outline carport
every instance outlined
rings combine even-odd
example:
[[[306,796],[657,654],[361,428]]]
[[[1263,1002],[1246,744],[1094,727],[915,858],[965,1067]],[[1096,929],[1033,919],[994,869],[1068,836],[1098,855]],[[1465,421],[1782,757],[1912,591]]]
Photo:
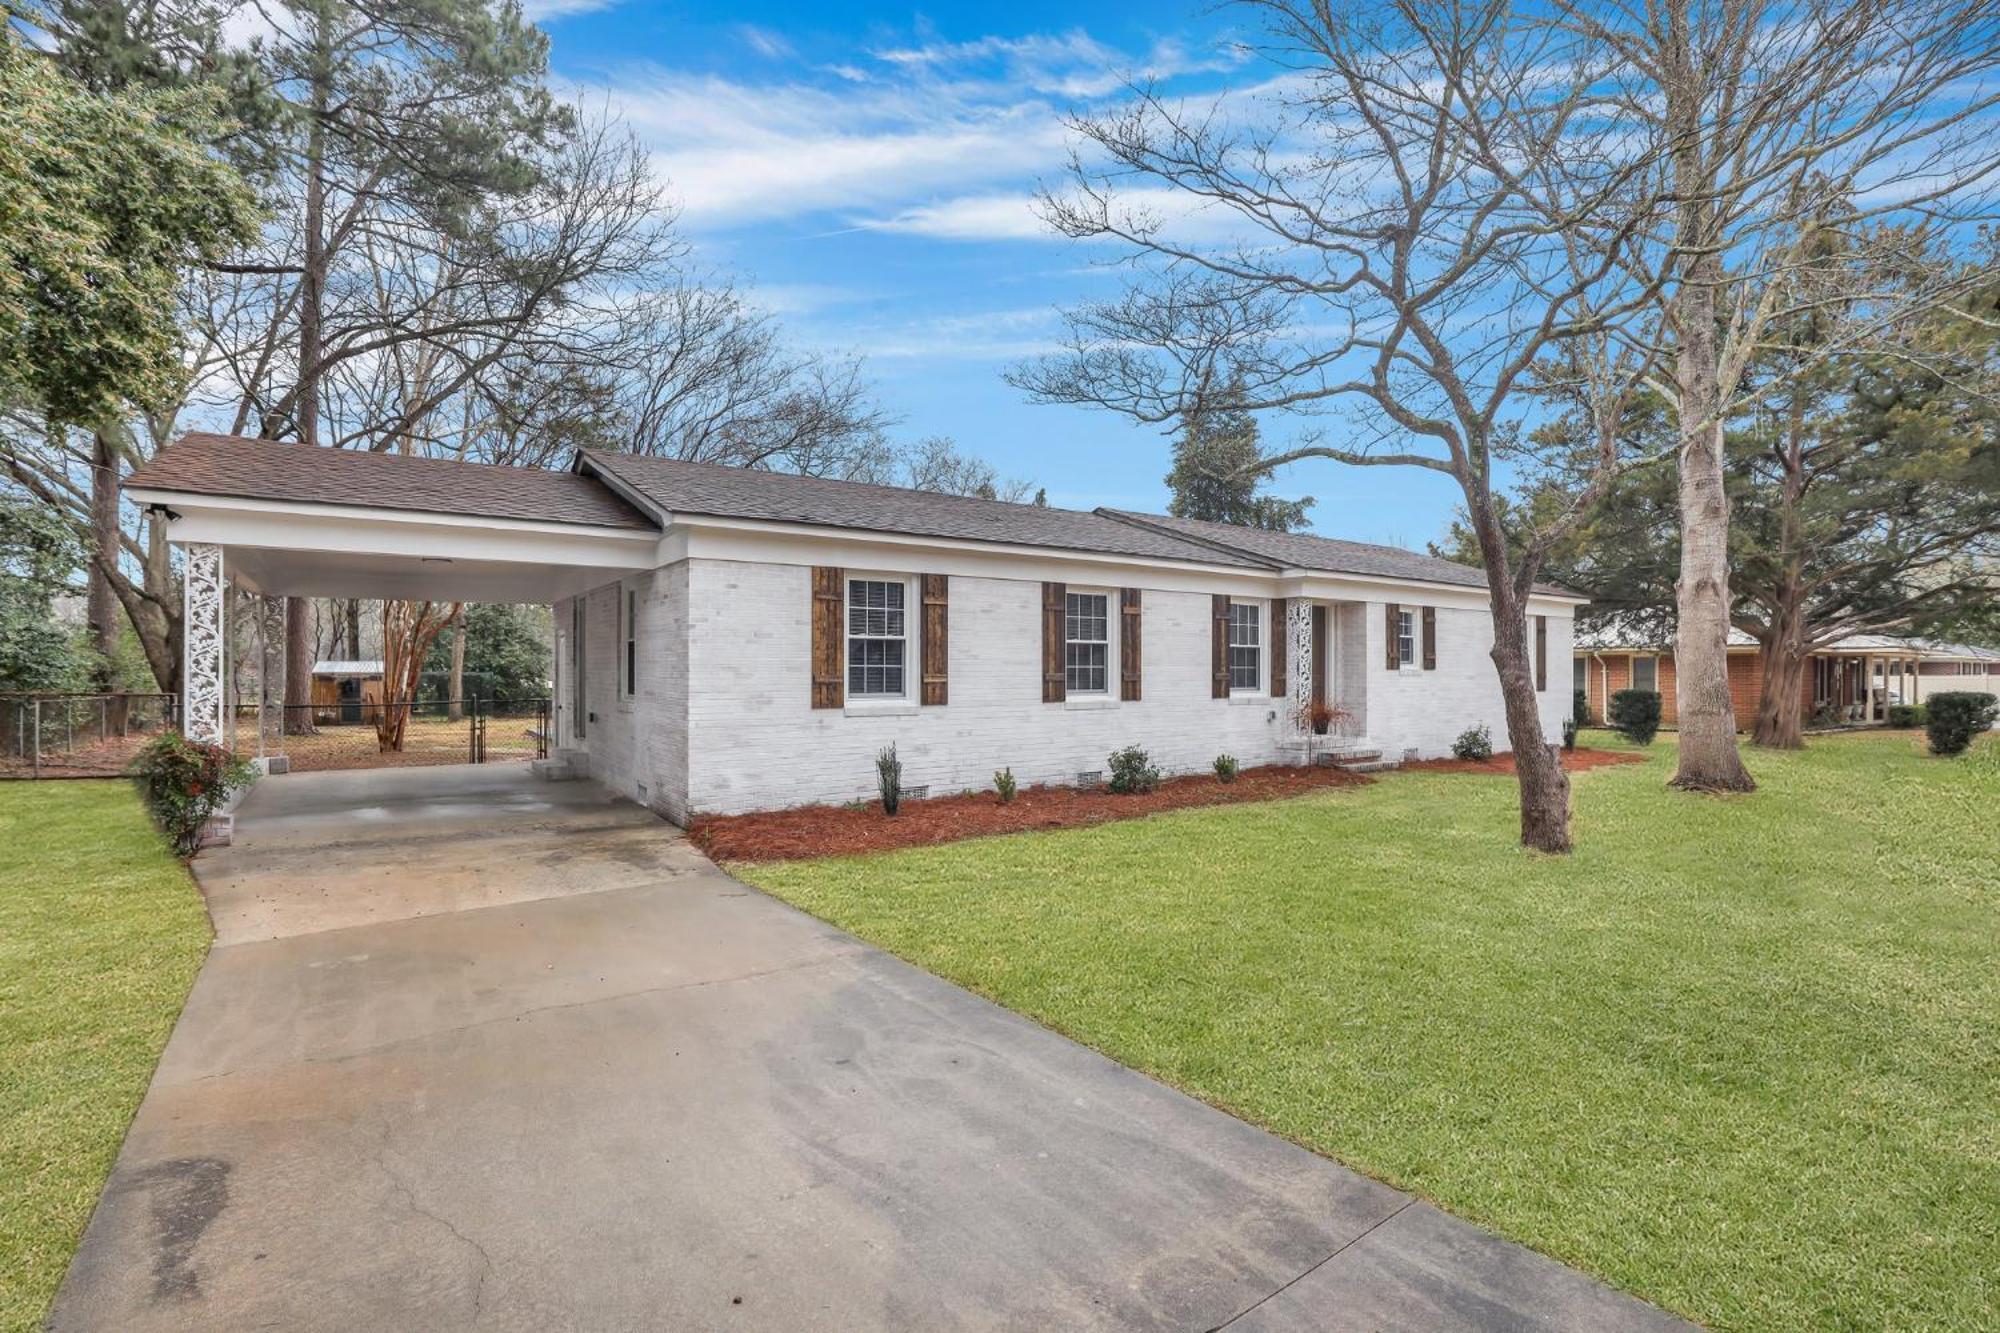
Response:
[[[659,527],[594,478],[570,473],[192,434],[163,450],[125,483],[127,498],[167,517],[167,536],[185,555],[182,728],[192,738],[220,743],[230,737],[236,719],[228,706],[231,632],[249,619],[258,665],[258,755],[282,754],[286,597],[326,597],[547,604],[661,563]]]

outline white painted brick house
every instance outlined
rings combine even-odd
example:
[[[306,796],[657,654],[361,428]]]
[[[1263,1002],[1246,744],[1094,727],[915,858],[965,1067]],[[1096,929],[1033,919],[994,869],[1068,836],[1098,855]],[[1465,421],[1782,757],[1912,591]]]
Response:
[[[1107,510],[1068,511],[627,455],[585,454],[567,475],[197,435],[168,448],[128,483],[133,499],[169,509],[173,538],[254,593],[550,602],[557,628],[554,742],[569,764],[677,819],[872,795],[878,751],[896,745],[907,785],[937,792],[988,787],[1003,766],[1023,783],[1068,782],[1104,769],[1110,751],[1136,743],[1167,771],[1207,770],[1221,752],[1247,766],[1304,761],[1310,746],[1395,759],[1444,755],[1459,732],[1482,723],[1505,736],[1483,575],[1467,567],[1398,549]],[[1573,594],[1539,591],[1528,609],[1544,736],[1555,741],[1570,707]],[[1312,700],[1346,710],[1327,738],[1311,737],[1301,717]],[[201,716],[203,669],[190,648],[190,718]],[[190,597],[191,646],[210,611]]]

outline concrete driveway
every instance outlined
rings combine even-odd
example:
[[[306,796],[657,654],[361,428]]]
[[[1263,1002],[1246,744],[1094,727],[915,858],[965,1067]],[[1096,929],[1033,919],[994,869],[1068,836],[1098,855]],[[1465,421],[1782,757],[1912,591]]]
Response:
[[[55,1329],[1045,1329],[1648,1328],[1673,1326],[1661,1313],[1159,1085],[739,884],[694,853],[670,826],[586,783],[537,784],[516,766],[283,776],[261,785],[239,813],[239,842],[197,862],[219,934],[56,1303]]]

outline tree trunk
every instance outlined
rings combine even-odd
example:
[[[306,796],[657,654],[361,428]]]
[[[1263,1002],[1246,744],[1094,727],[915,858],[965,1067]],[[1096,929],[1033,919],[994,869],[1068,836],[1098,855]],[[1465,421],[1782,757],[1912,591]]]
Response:
[[[324,122],[331,91],[330,19],[324,12],[315,12],[311,20],[315,24],[311,100],[305,168],[304,251],[299,315],[298,388],[294,410],[295,436],[301,444],[317,445],[318,435],[321,326],[326,259],[323,234],[325,193],[324,168],[325,136]],[[304,597],[287,597],[286,674],[284,694],[285,734],[311,734],[314,729],[310,707],[313,646],[311,602]]]
[[[315,732],[311,708],[311,678],[315,663],[311,599],[295,596],[286,598],[286,672],[284,694],[284,733],[290,735],[309,735]]]
[[[1727,675],[1727,642],[1731,612],[1728,559],[1729,507],[1725,484],[1717,305],[1724,278],[1716,248],[1720,243],[1705,151],[1707,137],[1687,5],[1670,5],[1661,81],[1673,151],[1673,185],[1679,197],[1674,238],[1682,253],[1671,305],[1679,427],[1679,510],[1682,532],[1681,564],[1676,589],[1677,621],[1675,652],[1678,768],[1671,785],[1695,791],[1748,791],[1755,785],[1740,759]]]
[[[1802,692],[1806,655],[1800,636],[1794,634],[1774,635],[1763,644],[1760,656],[1762,669],[1761,694],[1753,731],[1753,743],[1761,747],[1779,749],[1803,749],[1804,743],[1802,733]]]
[[[1468,512],[1480,545],[1487,578],[1494,637],[1491,655],[1499,677],[1506,720],[1509,747],[1513,754],[1519,791],[1521,844],[1531,849],[1560,855],[1573,849],[1569,827],[1569,780],[1543,732],[1530,658],[1526,609],[1516,594],[1509,553],[1497,515],[1474,504],[1468,494]]]
[[[453,636],[448,697],[448,719],[455,722],[463,719],[463,691],[467,634],[463,613],[453,623]]]
[[[104,429],[94,432],[90,503],[93,556],[87,567],[87,617],[92,648],[99,659],[93,666],[94,688],[107,692],[115,686],[113,665],[118,651],[123,611],[108,568],[116,568],[121,553],[118,497],[119,453],[115,442]]]
[[[351,660],[362,660],[366,657],[362,644],[361,622],[362,618],[362,603],[359,597],[345,600],[344,606],[345,646],[343,655]]]

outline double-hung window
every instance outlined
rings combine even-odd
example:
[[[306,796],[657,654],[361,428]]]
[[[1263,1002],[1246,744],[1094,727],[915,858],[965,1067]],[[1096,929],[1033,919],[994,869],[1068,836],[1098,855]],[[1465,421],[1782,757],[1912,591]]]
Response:
[[[1658,693],[1658,658],[1653,656],[1634,656],[1631,661],[1631,689]]]
[[[1108,692],[1109,642],[1108,594],[1071,592],[1066,595],[1065,624],[1065,681],[1067,694],[1104,694]]]
[[[903,580],[854,578],[848,581],[847,614],[848,697],[853,698],[903,698],[906,693],[907,627],[907,585]]]
[[[1399,610],[1398,617],[1397,650],[1399,664],[1406,666],[1413,665],[1416,661],[1416,632],[1415,625],[1416,613],[1411,610]]]
[[[1228,638],[1228,663],[1231,691],[1258,690],[1261,678],[1261,649],[1259,609],[1258,604],[1231,602],[1229,609]]]

